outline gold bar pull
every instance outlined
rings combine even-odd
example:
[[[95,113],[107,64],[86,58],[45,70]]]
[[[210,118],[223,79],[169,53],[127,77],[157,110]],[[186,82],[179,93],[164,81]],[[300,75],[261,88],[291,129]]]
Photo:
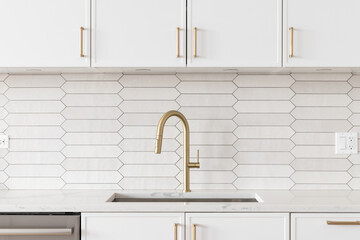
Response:
[[[360,221],[327,221],[327,224],[330,225],[360,225]]]
[[[195,59],[197,56],[197,29],[198,28],[194,27],[193,32],[193,36],[194,40],[193,38],[194,43],[192,44],[194,44],[193,48],[194,52],[193,55]]]
[[[179,58],[180,56],[180,29],[181,28],[177,27],[176,34],[176,57]]]
[[[192,240],[196,240],[196,224],[193,224],[192,227]]]
[[[80,57],[85,57],[83,53],[83,37],[84,27],[80,27]]]
[[[175,223],[174,226],[174,240],[177,240],[177,234],[178,236],[177,229],[177,225],[179,225]]]
[[[290,34],[290,41],[289,52],[289,56],[290,58],[294,57],[293,50],[293,36],[294,28],[292,27],[289,28]]]

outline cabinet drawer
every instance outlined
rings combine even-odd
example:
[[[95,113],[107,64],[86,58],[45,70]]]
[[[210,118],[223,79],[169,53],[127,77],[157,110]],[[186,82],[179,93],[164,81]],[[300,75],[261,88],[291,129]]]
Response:
[[[321,239],[332,240],[336,240],[343,239],[346,235],[346,240],[352,240],[359,239],[360,233],[360,225],[358,225],[357,221],[360,221],[360,214],[291,214],[291,240],[317,240]]]
[[[195,240],[237,240],[241,239],[248,240],[289,240],[289,214],[275,213],[190,213],[186,215],[186,239]]]

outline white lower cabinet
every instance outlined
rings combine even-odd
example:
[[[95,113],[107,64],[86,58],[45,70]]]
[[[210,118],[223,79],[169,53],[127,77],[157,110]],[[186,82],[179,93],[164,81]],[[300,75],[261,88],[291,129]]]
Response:
[[[81,224],[82,240],[117,240],[121,239],[126,240],[169,240],[184,239],[183,235],[184,231],[184,213],[102,213],[95,213],[93,214],[82,214]]]
[[[190,213],[186,215],[186,240],[237,240],[241,239],[248,240],[289,240],[289,223],[288,219],[289,214],[257,213]]]
[[[82,214],[82,240],[116,240],[120,239],[129,240],[172,240],[184,240],[186,235],[186,240],[236,240],[240,239],[253,240],[289,240],[289,214],[257,213],[191,213],[187,214],[179,213],[90,213],[88,214]]]
[[[291,219],[291,240],[340,240],[344,239],[349,240],[358,240],[360,236],[360,226],[358,221],[360,220],[360,214],[329,214],[316,213],[312,214],[292,214]]]

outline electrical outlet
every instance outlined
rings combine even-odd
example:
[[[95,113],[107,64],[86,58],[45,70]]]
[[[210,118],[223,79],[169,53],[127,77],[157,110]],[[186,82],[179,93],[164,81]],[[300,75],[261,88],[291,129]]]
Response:
[[[9,139],[8,135],[0,135],[0,148],[7,148],[5,149],[9,148]]]
[[[357,154],[358,152],[358,133],[356,132],[344,132],[342,133],[336,133],[335,136],[335,153],[338,154]]]

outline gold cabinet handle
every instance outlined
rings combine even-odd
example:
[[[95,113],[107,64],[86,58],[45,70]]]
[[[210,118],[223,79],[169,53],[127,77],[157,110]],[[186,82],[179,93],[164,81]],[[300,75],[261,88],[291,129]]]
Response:
[[[360,225],[360,221],[327,221],[327,224],[330,225]]]
[[[193,49],[194,53],[193,51],[193,55],[196,59],[197,55],[197,29],[198,28],[194,27],[193,32],[193,39],[194,43],[192,44],[194,44]]]
[[[175,222],[174,227],[174,240],[177,240],[177,234],[178,236],[177,229],[178,223],[177,225]]]
[[[85,57],[83,53],[83,37],[84,27],[80,27],[80,57]]]
[[[176,34],[176,57],[179,58],[180,56],[180,29],[181,28],[177,27]]]
[[[294,56],[293,51],[293,36],[294,28],[292,27],[289,28],[290,36],[290,40],[289,53],[289,57],[292,58]]]
[[[196,240],[196,224],[193,224],[192,227],[192,240]]]

